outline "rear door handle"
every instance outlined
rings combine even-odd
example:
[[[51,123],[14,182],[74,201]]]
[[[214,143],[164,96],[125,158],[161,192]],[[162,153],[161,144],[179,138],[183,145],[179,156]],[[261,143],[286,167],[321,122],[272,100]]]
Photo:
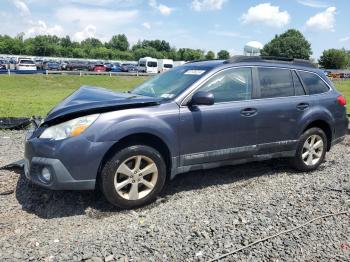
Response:
[[[258,110],[254,108],[246,108],[242,110],[240,111],[242,112],[240,112],[242,116],[248,117],[253,116],[257,114]]]
[[[302,111],[308,109],[309,108],[309,104],[307,103],[301,103],[297,105],[297,109]]]

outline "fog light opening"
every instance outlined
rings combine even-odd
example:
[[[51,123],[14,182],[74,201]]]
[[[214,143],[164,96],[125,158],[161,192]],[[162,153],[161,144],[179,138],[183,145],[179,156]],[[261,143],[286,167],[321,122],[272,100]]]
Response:
[[[41,177],[43,181],[43,182],[48,183],[51,181],[52,176],[50,170],[48,168],[44,167],[41,172]]]

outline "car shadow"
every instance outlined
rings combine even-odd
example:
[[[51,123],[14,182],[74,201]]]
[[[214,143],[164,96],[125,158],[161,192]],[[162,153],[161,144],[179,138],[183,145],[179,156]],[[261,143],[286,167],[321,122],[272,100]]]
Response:
[[[54,191],[43,188],[33,184],[25,178],[23,170],[18,169],[13,170],[19,174],[19,178],[16,187],[16,197],[23,210],[36,215],[41,218],[49,219],[54,218],[82,215],[97,219],[112,215],[116,212],[131,212],[119,209],[108,203],[101,193],[97,191]],[[165,189],[158,199],[153,203],[147,206],[137,209],[136,211],[153,208],[165,202],[170,201],[173,195],[179,192],[188,191],[193,191],[215,185],[231,184],[240,181],[247,181],[258,176],[269,176],[281,172],[296,172],[291,170],[284,160],[272,160],[268,161],[233,166],[229,166],[206,170],[194,171],[178,175],[173,180],[168,182]]]

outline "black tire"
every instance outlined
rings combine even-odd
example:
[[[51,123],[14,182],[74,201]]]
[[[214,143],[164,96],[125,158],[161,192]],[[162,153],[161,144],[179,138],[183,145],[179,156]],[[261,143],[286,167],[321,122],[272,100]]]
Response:
[[[143,145],[133,145],[124,148],[117,152],[106,161],[102,169],[100,179],[100,184],[101,190],[108,201],[112,204],[116,206],[124,209],[128,209],[143,206],[150,203],[154,201],[159,194],[163,188],[167,177],[165,161],[164,160],[158,151],[151,147]],[[146,157],[152,160],[156,166],[158,171],[158,177],[152,190],[145,197],[135,200],[131,200],[123,198],[117,191],[114,184],[117,168],[125,161],[131,157],[141,155]]]
[[[316,170],[324,160],[327,149],[327,137],[323,130],[319,128],[315,127],[314,127],[305,131],[300,137],[295,157],[291,159],[290,163],[291,163],[292,167],[299,171],[305,172],[312,171]],[[318,161],[314,164],[312,165],[308,165],[303,161],[302,156],[304,143],[313,135],[317,135],[322,138],[323,144],[323,149],[322,154]]]

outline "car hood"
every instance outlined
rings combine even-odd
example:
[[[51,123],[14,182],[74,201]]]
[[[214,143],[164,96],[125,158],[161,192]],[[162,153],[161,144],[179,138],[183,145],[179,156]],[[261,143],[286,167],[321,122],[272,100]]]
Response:
[[[83,86],[65,99],[50,111],[42,124],[47,124],[52,125],[78,117],[90,114],[101,113],[121,109],[159,105],[161,99],[143,96],[127,93],[116,92],[99,87]]]

